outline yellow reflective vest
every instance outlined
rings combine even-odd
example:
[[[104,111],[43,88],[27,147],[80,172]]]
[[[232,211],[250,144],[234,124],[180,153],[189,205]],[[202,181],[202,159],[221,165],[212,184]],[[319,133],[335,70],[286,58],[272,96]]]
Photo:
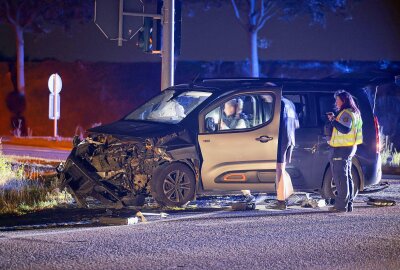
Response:
[[[363,123],[361,117],[358,113],[356,113],[349,109],[344,109],[346,110],[341,111],[337,117],[336,119],[338,122],[344,112],[346,112],[351,116],[352,120],[352,124],[350,132],[346,134],[340,133],[334,126],[331,138],[329,142],[329,145],[333,147],[342,147],[349,146],[358,145],[363,143],[362,126]]]

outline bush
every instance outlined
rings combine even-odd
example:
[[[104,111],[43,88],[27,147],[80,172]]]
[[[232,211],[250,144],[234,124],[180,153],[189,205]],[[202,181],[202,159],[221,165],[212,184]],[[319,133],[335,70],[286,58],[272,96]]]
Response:
[[[47,176],[40,175],[34,165],[18,164],[0,153],[0,214],[10,214],[8,213],[19,214],[40,209],[53,207],[62,203],[66,203],[71,202],[72,198],[70,195],[65,192],[60,192],[57,188],[57,178],[55,174]]]
[[[393,147],[393,143],[389,142],[388,136],[384,136],[381,134],[382,141],[381,150],[382,166],[400,167],[400,153]]]

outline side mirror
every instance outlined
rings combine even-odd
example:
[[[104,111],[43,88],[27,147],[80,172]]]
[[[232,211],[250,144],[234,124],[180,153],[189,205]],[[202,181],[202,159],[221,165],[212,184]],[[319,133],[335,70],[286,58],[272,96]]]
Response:
[[[205,130],[210,133],[216,132],[217,130],[217,126],[213,118],[211,117],[207,117],[205,120]]]
[[[77,147],[80,143],[81,141],[79,136],[77,135],[76,134],[73,138],[73,139],[72,143],[74,147]]]

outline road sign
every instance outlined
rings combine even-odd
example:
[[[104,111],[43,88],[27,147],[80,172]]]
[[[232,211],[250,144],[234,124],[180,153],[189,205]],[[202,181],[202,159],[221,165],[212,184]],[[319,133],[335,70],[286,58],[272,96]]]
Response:
[[[54,89],[55,89],[58,95],[61,91],[62,87],[62,81],[60,76],[56,73],[57,74],[52,74],[49,78],[48,83],[48,87],[51,93],[54,94]]]
[[[57,101],[56,111],[57,120],[60,119],[60,96],[61,95],[57,94],[57,97],[54,97],[54,94],[50,94],[49,97],[49,119],[54,120],[54,100],[56,99]]]
[[[62,81],[60,76],[56,73],[50,76],[48,82],[48,87],[51,93],[49,96],[49,119],[55,120],[54,121],[54,137],[58,137],[58,132],[57,121],[60,117],[60,97],[59,93],[61,92],[62,86]]]

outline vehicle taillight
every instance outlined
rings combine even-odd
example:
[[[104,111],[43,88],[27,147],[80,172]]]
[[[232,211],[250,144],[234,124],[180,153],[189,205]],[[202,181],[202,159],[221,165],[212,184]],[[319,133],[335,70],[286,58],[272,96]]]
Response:
[[[374,117],[374,121],[376,134],[376,153],[379,153],[381,149],[380,141],[379,130],[379,124],[378,119],[375,115]]]

